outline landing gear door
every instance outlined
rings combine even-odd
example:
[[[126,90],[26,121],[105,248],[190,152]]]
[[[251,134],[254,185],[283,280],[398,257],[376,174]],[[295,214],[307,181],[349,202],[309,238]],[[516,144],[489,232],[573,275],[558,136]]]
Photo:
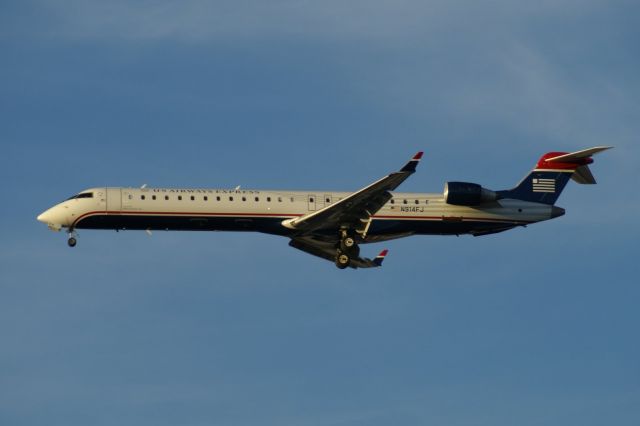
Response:
[[[121,188],[107,188],[106,190],[107,194],[107,198],[106,209],[109,214],[119,214],[122,208],[122,201]]]

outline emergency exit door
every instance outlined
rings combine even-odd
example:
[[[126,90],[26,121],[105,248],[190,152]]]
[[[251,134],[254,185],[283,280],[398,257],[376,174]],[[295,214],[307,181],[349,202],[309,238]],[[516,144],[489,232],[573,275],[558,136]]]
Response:
[[[309,194],[308,197],[308,210],[310,211],[314,211],[316,210],[317,198],[315,195]]]

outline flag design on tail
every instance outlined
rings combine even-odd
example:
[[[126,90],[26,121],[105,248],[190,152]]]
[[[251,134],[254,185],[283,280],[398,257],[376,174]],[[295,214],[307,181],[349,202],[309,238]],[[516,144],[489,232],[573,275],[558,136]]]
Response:
[[[533,192],[546,192],[555,193],[555,179],[539,178],[533,178],[532,181],[532,188]]]
[[[571,153],[559,152],[551,152],[542,156],[531,173],[527,176],[514,189],[498,192],[500,198],[509,198],[554,205],[570,178],[581,184],[595,184],[596,182],[588,166],[593,162],[592,156],[612,147],[596,147]]]

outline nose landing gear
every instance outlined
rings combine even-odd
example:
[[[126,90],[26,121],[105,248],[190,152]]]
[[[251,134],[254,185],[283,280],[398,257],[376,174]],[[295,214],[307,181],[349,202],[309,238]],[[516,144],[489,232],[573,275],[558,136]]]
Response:
[[[67,243],[69,247],[75,247],[77,243],[77,235],[75,231],[76,230],[69,230],[69,237]]]

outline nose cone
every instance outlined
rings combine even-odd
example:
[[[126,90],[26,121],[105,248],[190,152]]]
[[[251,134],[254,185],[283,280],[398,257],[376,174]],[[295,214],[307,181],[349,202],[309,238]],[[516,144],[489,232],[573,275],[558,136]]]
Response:
[[[49,209],[37,216],[37,220],[48,225],[52,225],[61,226],[66,225],[67,219],[65,213],[64,208],[58,205],[53,207]]]
[[[559,207],[553,206],[552,205],[551,214],[551,218],[555,218],[561,216],[563,216],[565,213],[565,209]]]
[[[44,223],[51,223],[51,216],[50,209],[46,211],[37,216],[37,220]]]

